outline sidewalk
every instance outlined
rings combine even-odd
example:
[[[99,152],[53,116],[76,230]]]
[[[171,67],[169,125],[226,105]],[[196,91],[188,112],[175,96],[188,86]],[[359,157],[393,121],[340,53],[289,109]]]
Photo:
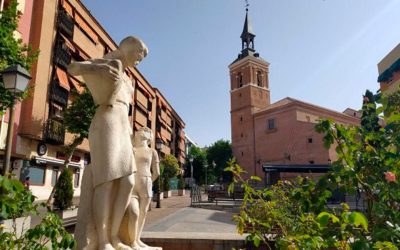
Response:
[[[148,212],[144,229],[144,232],[157,232],[180,233],[193,233],[236,234],[236,224],[232,220],[232,213],[225,211],[211,210],[207,209],[190,207],[190,197],[189,192],[184,196],[173,196],[167,199],[161,201],[161,208],[155,208],[155,203],[152,203],[152,210]]]
[[[160,204],[162,208],[156,208],[156,202],[151,202],[151,211],[148,211],[146,219],[145,226],[153,224],[159,221],[169,215],[174,213],[179,210],[186,207],[189,207],[191,202],[190,197],[190,191],[186,189],[186,193],[185,196],[178,196],[176,190],[172,190],[172,197],[163,199]]]

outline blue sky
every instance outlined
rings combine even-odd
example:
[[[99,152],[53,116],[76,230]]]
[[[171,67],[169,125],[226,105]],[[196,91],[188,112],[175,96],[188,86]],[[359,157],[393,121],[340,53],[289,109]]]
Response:
[[[270,84],[272,103],[288,96],[342,112],[346,107],[360,108],[361,96],[366,89],[377,90],[377,63],[400,42],[400,31],[397,27],[400,8],[400,0],[250,0],[249,12],[255,34],[255,47],[262,57],[270,63]],[[117,43],[123,38],[129,35],[134,35],[143,39],[149,48],[149,56],[137,67],[152,85],[160,89],[186,123],[186,133],[201,146],[209,145],[219,139],[230,139],[230,116],[229,79],[228,65],[236,58],[241,48],[240,35],[242,31],[245,14],[245,0],[118,0],[112,1],[82,0],[87,7]]]

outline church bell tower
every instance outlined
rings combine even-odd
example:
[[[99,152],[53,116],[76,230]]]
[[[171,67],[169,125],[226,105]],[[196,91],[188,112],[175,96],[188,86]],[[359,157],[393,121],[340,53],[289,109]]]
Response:
[[[254,114],[270,105],[270,99],[269,80],[268,76],[269,70],[269,63],[261,58],[255,49],[254,40],[256,36],[253,31],[249,16],[247,7],[243,30],[241,35],[242,49],[236,60],[229,65],[230,77],[231,115],[231,136],[233,155],[236,159],[239,165],[247,171],[251,175],[263,176],[262,170],[257,168],[257,159],[255,159],[255,145]]]

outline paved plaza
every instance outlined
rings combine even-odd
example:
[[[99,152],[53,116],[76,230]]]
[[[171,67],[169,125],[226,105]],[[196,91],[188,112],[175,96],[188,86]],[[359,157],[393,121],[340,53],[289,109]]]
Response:
[[[190,196],[188,191],[185,196],[176,196],[175,192],[171,198],[161,200],[161,208],[155,208],[155,202],[152,202],[152,210],[149,211],[144,229],[144,233],[154,232],[185,233],[195,232],[198,233],[236,233],[236,228],[235,224],[232,220],[232,214],[227,211],[220,211],[216,210],[190,207]]]

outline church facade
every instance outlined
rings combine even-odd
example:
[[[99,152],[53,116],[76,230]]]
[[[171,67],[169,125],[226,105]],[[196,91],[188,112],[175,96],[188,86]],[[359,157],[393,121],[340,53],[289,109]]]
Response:
[[[358,125],[360,121],[357,116],[335,111],[288,97],[271,104],[269,76],[269,63],[260,57],[255,49],[254,42],[255,36],[249,18],[247,9],[243,31],[241,35],[242,49],[237,59],[229,65],[230,77],[231,113],[231,135],[233,154],[239,165],[247,171],[249,175],[255,175],[263,178],[267,185],[274,183],[279,179],[290,179],[300,175],[313,175],[317,176],[328,169],[331,162],[336,159],[335,148],[328,149],[324,148],[322,138],[323,136],[315,131],[315,126],[319,119],[330,118],[342,124]]]

